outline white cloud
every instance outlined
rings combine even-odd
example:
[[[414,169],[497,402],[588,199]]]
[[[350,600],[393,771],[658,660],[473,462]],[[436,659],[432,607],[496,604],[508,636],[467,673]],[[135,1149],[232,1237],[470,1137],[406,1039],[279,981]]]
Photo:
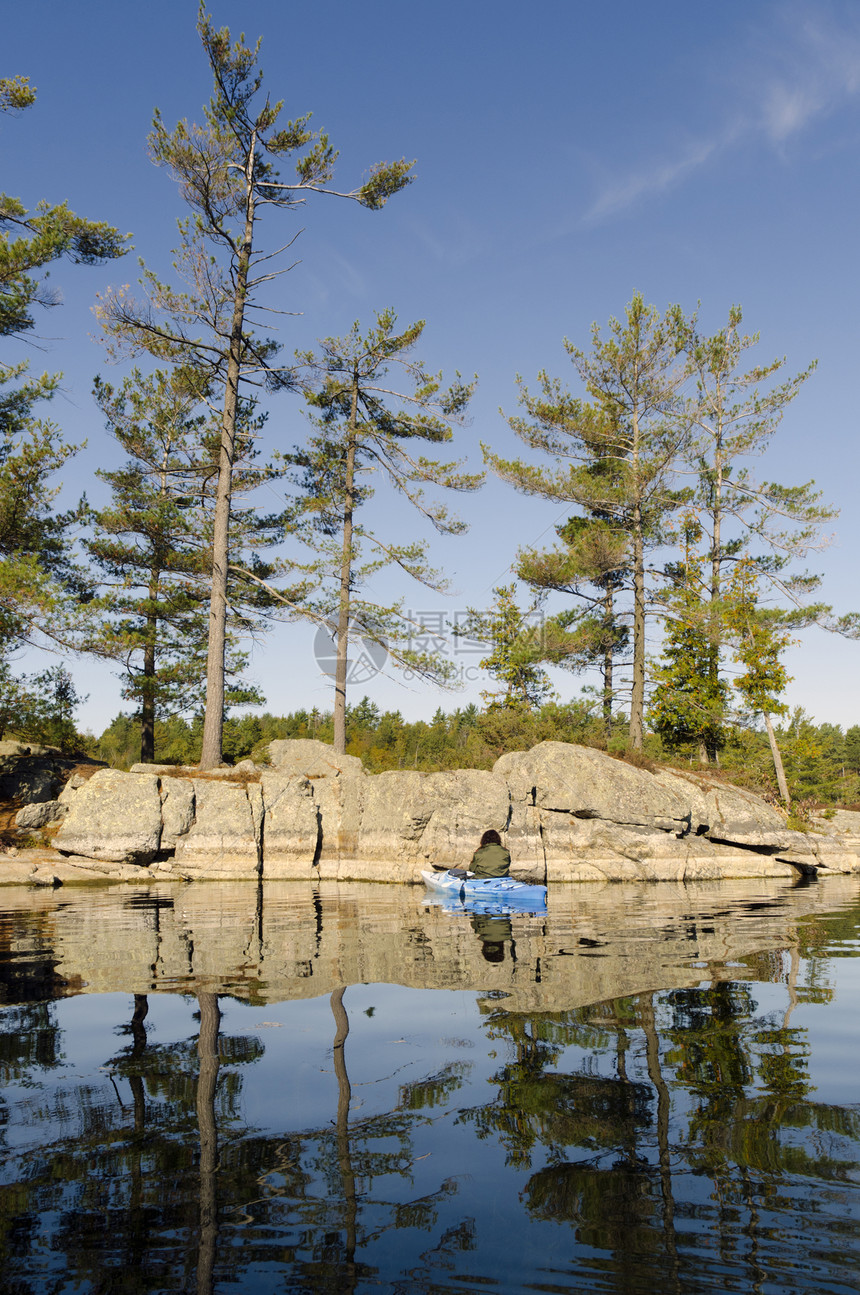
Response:
[[[751,127],[758,126],[772,143],[780,144],[809,125],[817,118],[836,110],[860,90],[860,25],[856,18],[851,26],[837,21],[827,5],[812,9],[791,6],[779,15],[776,32],[764,37],[761,59],[745,69],[749,78],[761,77],[760,111],[757,124],[753,107]]]
[[[587,220],[595,221],[614,212],[631,206],[641,197],[663,191],[678,183],[690,172],[697,169],[723,147],[723,141],[710,139],[691,143],[682,155],[664,163],[655,163],[652,168],[632,173],[613,186],[606,188],[587,213]]]
[[[819,4],[812,8],[803,4],[770,9],[771,22],[749,30],[747,48],[730,71],[732,110],[709,136],[687,141],[674,155],[656,159],[604,188],[585,215],[589,224],[635,204],[638,200],[676,186],[728,148],[745,140],[763,139],[773,148],[783,148],[787,142],[821,118],[836,111],[860,92],[860,11],[849,9],[853,22],[838,21],[831,6]]]
[[[808,88],[780,84],[776,84],[770,88],[762,109],[762,125],[766,135],[774,142],[782,143],[791,135],[803,129],[822,109],[822,101]]]

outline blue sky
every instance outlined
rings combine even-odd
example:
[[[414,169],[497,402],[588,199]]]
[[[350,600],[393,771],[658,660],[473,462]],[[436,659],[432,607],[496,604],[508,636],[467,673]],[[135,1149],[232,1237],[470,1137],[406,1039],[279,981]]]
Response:
[[[788,373],[820,361],[755,470],[787,484],[815,478],[825,500],[842,510],[831,545],[808,564],[826,575],[822,593],[840,612],[859,608],[858,583],[856,265],[860,120],[860,8],[855,3],[589,4],[552,0],[528,10],[503,0],[415,5],[374,0],[290,6],[270,0],[218,0],[213,19],[262,42],[265,85],[291,118],[310,111],[340,151],[337,181],[351,188],[378,159],[417,158],[415,183],[377,214],[325,197],[261,232],[274,243],[301,228],[297,267],[280,281],[281,337],[288,354],[391,305],[403,323],[427,319],[421,354],[433,368],[480,376],[469,427],[457,435],[457,451],[479,466],[481,440],[507,455],[520,448],[499,411],[516,412],[516,373],[532,383],[541,367],[574,381],[561,339],[587,348],[591,324],[619,315],[636,290],[661,309],[676,301],[711,333],[724,324],[731,304],[742,304],[747,331],[762,333],[756,360],[786,355]],[[156,104],[167,122],[197,117],[210,92],[208,69],[195,32],[195,0],[150,0],[150,4],[38,1],[5,14],[3,75],[29,75],[39,94],[32,110],[0,122],[4,188],[32,207],[41,197],[132,232],[135,251],[156,271],[167,272],[181,205],[171,180],[147,160],[145,140]],[[93,298],[109,284],[134,283],[138,269],[133,257],[100,269],[55,266],[51,279],[64,304],[39,320],[36,337],[8,358],[28,354],[34,367],[64,371],[63,389],[49,412],[73,443],[87,443],[68,470],[65,493],[105,500],[94,470],[119,460],[89,395],[96,372],[117,381],[96,339]],[[480,495],[460,500],[470,534],[432,544],[455,592],[447,600],[403,586],[409,607],[450,616],[467,605],[486,606],[521,546],[551,542],[559,511],[490,480]],[[789,652],[790,704],[843,726],[860,723],[859,646],[813,629]],[[330,688],[313,661],[313,628],[283,625],[255,648],[251,670],[275,712],[330,703]],[[451,695],[381,677],[355,690],[415,718],[476,700],[480,686],[471,656],[466,690]],[[80,721],[98,733],[121,707],[119,682],[93,661],[69,663],[88,700]],[[300,400],[286,395],[271,404],[266,435],[271,447],[292,447],[305,433]],[[408,532],[416,523],[379,492],[380,515]],[[554,679],[563,699],[577,694],[583,680],[560,672]]]

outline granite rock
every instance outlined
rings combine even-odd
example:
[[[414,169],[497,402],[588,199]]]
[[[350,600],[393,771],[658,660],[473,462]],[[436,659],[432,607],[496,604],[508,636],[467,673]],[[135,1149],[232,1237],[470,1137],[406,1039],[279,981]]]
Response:
[[[181,874],[189,877],[202,876],[221,879],[257,878],[261,870],[261,842],[258,797],[249,796],[249,787],[243,782],[237,784],[200,777],[192,780],[195,803],[194,821],[187,832],[177,838],[175,846],[175,866]]]
[[[55,848],[65,854],[82,855],[93,859],[140,864],[152,860],[160,849],[162,828],[161,803],[157,779],[153,776],[127,773],[111,769],[101,769],[75,792],[67,814],[53,842]]]

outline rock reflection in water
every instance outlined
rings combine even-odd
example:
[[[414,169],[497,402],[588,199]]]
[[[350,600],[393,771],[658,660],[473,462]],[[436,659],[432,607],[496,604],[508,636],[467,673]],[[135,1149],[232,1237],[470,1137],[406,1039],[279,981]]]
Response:
[[[809,1028],[826,1011],[841,1029],[854,1011],[840,1008],[839,981],[851,975],[860,926],[857,883],[811,887],[570,888],[542,916],[480,919],[427,906],[420,892],[374,887],[266,890],[218,885],[140,893],[0,894],[0,1141],[0,1269],[10,1290],[153,1291],[291,1289],[306,1291],[524,1289],[627,1291],[857,1290],[860,1263],[857,1233],[860,1118],[851,1098],[850,1059],[833,1084],[846,1096],[822,1100]]]
[[[372,981],[438,989],[505,989],[513,1010],[554,1010],[647,990],[698,984],[703,966],[728,963],[753,951],[789,948],[797,944],[797,923],[809,914],[834,908],[857,894],[857,879],[831,878],[823,885],[751,882],[733,884],[566,886],[550,891],[547,914],[514,917],[514,939],[501,934],[488,961],[485,942],[475,925],[426,901],[420,888],[366,884],[271,883],[264,889],[241,883],[200,883],[143,890],[65,891],[61,902],[54,895],[11,886],[0,890],[0,906],[16,946],[5,970],[0,966],[0,1001],[23,1001],[23,992],[13,982],[36,983],[39,997],[85,991],[146,993],[178,989],[227,993],[249,1002],[276,1001],[329,994],[338,986]]]

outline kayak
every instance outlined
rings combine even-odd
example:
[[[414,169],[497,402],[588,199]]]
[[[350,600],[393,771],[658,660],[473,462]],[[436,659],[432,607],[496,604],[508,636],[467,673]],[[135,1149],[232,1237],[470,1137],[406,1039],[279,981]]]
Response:
[[[458,892],[450,891],[446,892],[432,891],[428,888],[425,892],[422,903],[425,908],[438,907],[448,913],[468,914],[473,917],[485,917],[515,919],[522,919],[546,914],[546,898],[525,902],[512,902],[502,897],[468,895],[461,898]]]
[[[499,904],[519,909],[537,908],[544,909],[546,905],[546,886],[526,883],[510,877],[490,878],[465,877],[454,875],[449,870],[444,872],[423,870],[421,874],[428,889],[465,901]]]

